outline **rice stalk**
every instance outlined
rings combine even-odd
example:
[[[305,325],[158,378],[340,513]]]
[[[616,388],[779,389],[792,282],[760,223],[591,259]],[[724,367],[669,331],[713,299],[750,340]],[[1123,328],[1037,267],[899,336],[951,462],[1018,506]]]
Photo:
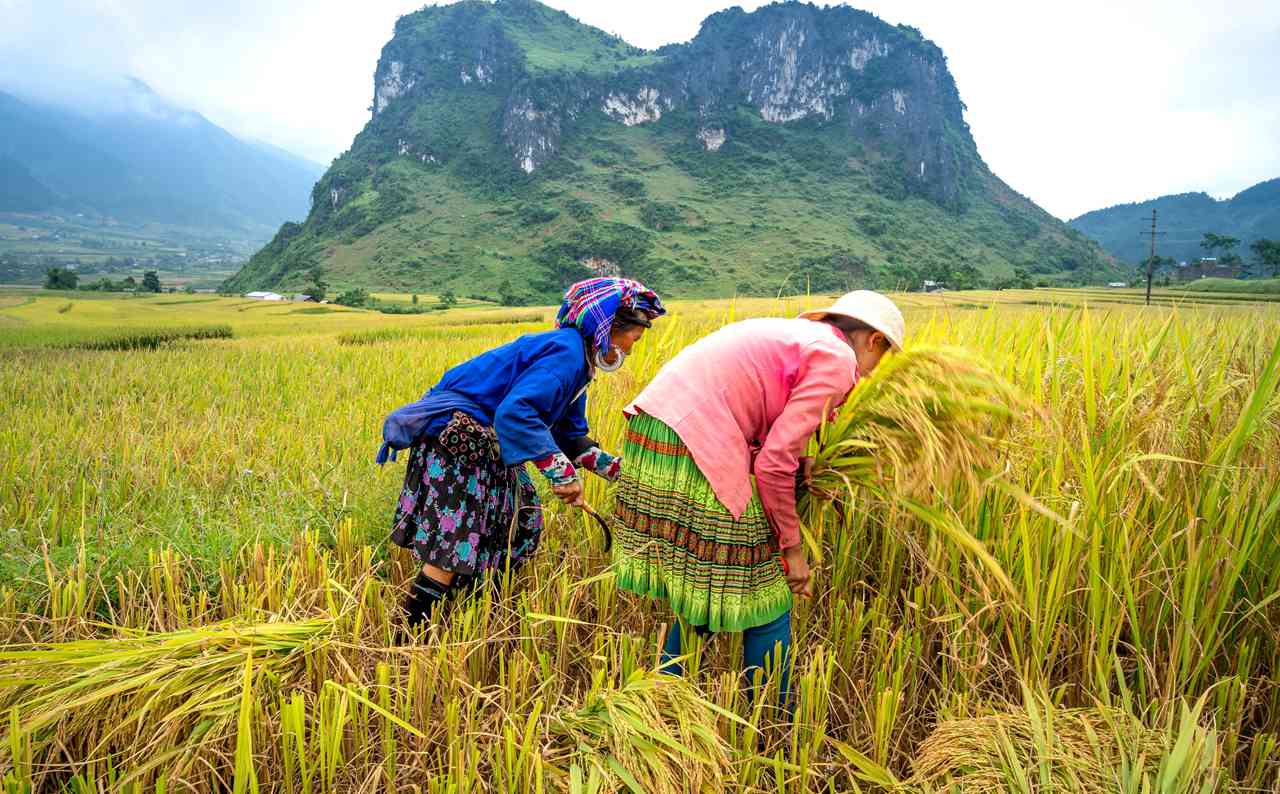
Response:
[[[1001,794],[1017,792],[1070,792],[1074,794],[1112,794],[1116,792],[1212,792],[1220,775],[1215,732],[1198,724],[1205,700],[1192,707],[1183,706],[1177,726],[1169,725],[1166,730],[1150,729],[1132,714],[1110,707],[1061,708],[1024,688],[1024,704],[1021,710],[995,712],[973,718],[942,721],[917,750],[909,785],[928,791],[944,791],[959,794]]]
[[[548,757],[549,768],[576,790],[648,792],[652,794],[724,791],[733,779],[728,744],[717,729],[718,717],[740,720],[702,697],[694,685],[682,678],[637,669],[620,687],[607,684],[602,670],[595,674],[593,684],[579,709],[551,716],[548,727],[556,745]],[[584,779],[594,781],[594,787],[585,787]]]
[[[0,739],[0,763],[13,768],[20,761],[9,748],[17,748],[19,736],[30,741],[25,751],[41,767],[64,765],[74,768],[103,759],[137,777],[161,765],[182,768],[198,748],[226,746],[236,757],[236,779],[256,789],[252,760],[251,720],[255,682],[268,681],[280,691],[306,676],[306,657],[333,637],[335,619],[321,618],[302,622],[249,625],[230,623],[157,634],[144,633],[43,645],[10,646],[0,651],[0,708],[15,716]]]
[[[1017,419],[1026,413],[1027,401],[1005,380],[961,348],[923,347],[888,356],[852,393],[835,420],[822,427],[810,493],[828,500],[841,500],[860,487],[882,494],[916,495],[944,485],[955,475],[972,475],[990,469],[1001,451],[1000,442]]]
[[[1015,585],[996,560],[951,511],[928,503],[925,497],[943,490],[958,476],[975,485],[978,476],[990,470],[1004,449],[1001,442],[1017,420],[1029,414],[1029,403],[1010,383],[962,349],[945,347],[922,347],[887,357],[852,393],[836,418],[820,430],[812,479],[804,508],[813,524],[821,524],[823,502],[851,505],[861,492],[905,511],[977,560],[1009,598],[1017,600]]]
[[[42,297],[0,319],[0,529],[0,632],[7,650],[40,650],[106,633],[144,638],[212,623],[302,620],[342,609],[341,623],[299,654],[305,674],[277,683],[273,654],[253,648],[250,708],[242,712],[247,655],[190,655],[178,675],[216,674],[225,692],[216,709],[158,724],[176,706],[153,702],[142,733],[132,717],[168,679],[121,705],[119,692],[33,731],[34,713],[12,705],[35,698],[30,669],[0,691],[14,726],[0,745],[0,789],[37,792],[233,791],[235,784],[282,792],[629,791],[605,732],[580,749],[560,719],[620,690],[637,669],[654,667],[670,612],[664,605],[618,595],[589,519],[575,521],[550,498],[542,550],[500,589],[457,601],[445,627],[413,646],[392,648],[398,600],[417,565],[385,542],[387,513],[404,471],[369,464],[381,415],[416,396],[446,368],[534,327],[500,325],[430,329],[436,321],[354,312],[308,318],[285,306],[238,312],[228,300],[165,307],[145,300],[79,300],[69,315]],[[900,493],[879,451],[867,449],[870,486],[835,477],[804,533],[822,559],[820,595],[793,610],[798,710],[783,726],[745,702],[738,637],[710,642],[689,680],[708,701],[746,719],[709,718],[730,748],[725,792],[926,790],[910,781],[917,752],[934,731],[962,719],[1018,714],[1023,727],[979,741],[1010,791],[1070,791],[1078,772],[1050,732],[1082,733],[1068,712],[1083,708],[1096,733],[1120,711],[1164,749],[1142,757],[1143,741],[1116,743],[1113,792],[1192,792],[1280,790],[1280,397],[1275,350],[1280,321],[1271,309],[1031,308],[1013,291],[981,294],[992,309],[979,313],[923,295],[903,298],[915,340],[970,347],[1052,419],[991,429],[1000,478],[958,466]],[[681,347],[732,319],[807,307],[744,301],[678,305],[645,338],[622,371],[590,387],[591,431],[612,450],[626,433],[621,409]],[[236,336],[228,342],[75,356],[48,349],[65,340],[226,321]],[[640,733],[655,748],[669,788],[683,789],[688,756]],[[424,334],[386,345],[338,345],[338,334],[385,329]],[[1029,727],[1029,709],[1006,703],[1023,685],[1052,694],[1054,712],[1038,703],[1039,734]],[[1013,581],[1020,609],[990,598],[1001,567]],[[644,710],[643,724],[679,738],[679,725]],[[588,501],[607,509],[609,485],[589,477]],[[892,368],[892,357],[852,395],[859,403]],[[1209,692],[1202,711],[1180,709]]]

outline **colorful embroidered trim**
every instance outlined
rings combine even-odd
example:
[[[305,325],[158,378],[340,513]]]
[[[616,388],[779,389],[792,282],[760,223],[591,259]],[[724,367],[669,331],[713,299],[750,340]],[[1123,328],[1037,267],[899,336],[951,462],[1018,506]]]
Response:
[[[575,466],[563,453],[558,452],[533,461],[536,468],[550,481],[553,486],[560,486],[569,484],[577,479],[577,472]]]
[[[609,481],[616,481],[620,474],[622,458],[608,453],[596,446],[592,446],[573,460],[578,468],[590,470],[599,476]]]

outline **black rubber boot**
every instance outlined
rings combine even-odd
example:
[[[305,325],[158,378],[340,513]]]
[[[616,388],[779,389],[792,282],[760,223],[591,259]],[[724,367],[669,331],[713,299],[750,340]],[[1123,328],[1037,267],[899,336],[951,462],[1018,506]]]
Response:
[[[448,595],[451,586],[440,582],[420,570],[411,587],[403,605],[406,626],[413,634],[426,622],[430,620],[433,612]]]

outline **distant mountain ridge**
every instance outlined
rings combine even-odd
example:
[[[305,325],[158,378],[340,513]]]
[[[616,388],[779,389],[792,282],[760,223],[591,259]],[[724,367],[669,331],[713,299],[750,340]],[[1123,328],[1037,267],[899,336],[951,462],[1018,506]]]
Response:
[[[647,52],[532,0],[465,1],[404,15],[375,70],[372,119],[317,185],[306,223],[288,225],[227,285],[229,289],[301,287],[316,266],[338,284],[550,299],[568,282],[597,271],[622,272],[686,294],[774,293],[780,289],[830,289],[873,283],[909,285],[922,275],[946,280],[1009,277],[1019,268],[1042,274],[1098,273],[1113,266],[1107,254],[997,179],[982,161],[963,118],[963,104],[941,50],[912,27],[893,26],[854,8],[779,2],[750,13],[736,7],[711,15],[692,41]]]
[[[128,78],[110,97],[108,109],[87,109],[22,97],[0,91],[0,173],[5,177],[0,188],[0,212],[73,212],[137,223],[155,223],[230,230],[265,237],[283,221],[305,217],[310,208],[310,191],[324,167],[265,144],[240,140],[193,111],[170,104],[139,80]]]
[[[1085,213],[1069,222],[1072,226],[1099,243],[1111,254],[1130,263],[1144,262],[1150,253],[1149,242],[1140,236],[1140,231],[1149,230],[1152,210],[1156,210],[1159,230],[1167,233],[1157,240],[1157,253],[1181,261],[1194,261],[1206,254],[1199,244],[1207,232],[1239,238],[1242,244],[1234,252],[1249,260],[1248,246],[1258,238],[1280,239],[1280,178],[1261,182],[1225,200],[1217,200],[1203,192],[1168,195],[1141,202],[1118,205]]]

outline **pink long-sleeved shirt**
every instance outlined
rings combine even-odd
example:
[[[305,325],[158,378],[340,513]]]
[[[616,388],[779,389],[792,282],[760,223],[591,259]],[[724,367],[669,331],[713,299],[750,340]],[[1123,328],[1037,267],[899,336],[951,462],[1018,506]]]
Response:
[[[751,473],[755,474],[760,499],[782,549],[801,542],[795,498],[795,477],[806,442],[828,413],[843,402],[858,380],[856,356],[838,329],[824,323],[803,319],[764,318],[733,323],[688,346],[669,362],[626,410],[630,416],[642,411],[669,425],[680,437],[723,505],[739,518],[752,497]]]

